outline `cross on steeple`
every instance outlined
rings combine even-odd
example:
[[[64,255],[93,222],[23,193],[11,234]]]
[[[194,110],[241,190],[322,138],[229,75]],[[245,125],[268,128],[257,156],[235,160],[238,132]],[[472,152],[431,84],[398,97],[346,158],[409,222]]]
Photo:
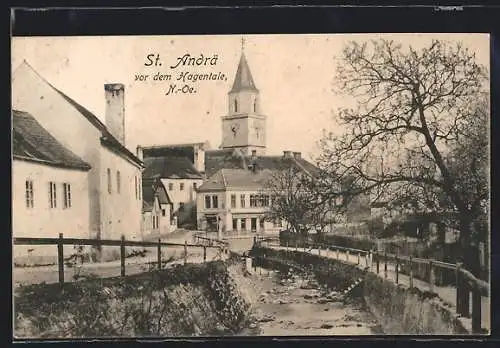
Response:
[[[245,39],[243,36],[241,39],[241,47],[242,53],[244,51]]]

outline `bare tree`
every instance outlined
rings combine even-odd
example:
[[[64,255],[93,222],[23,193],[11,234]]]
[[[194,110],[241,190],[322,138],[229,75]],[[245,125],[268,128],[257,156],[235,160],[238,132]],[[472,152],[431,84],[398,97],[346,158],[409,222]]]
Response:
[[[370,193],[375,200],[396,201],[402,197],[422,198],[422,204],[430,210],[440,209],[454,213],[460,233],[460,242],[465,264],[474,274],[479,275],[479,256],[474,229],[474,220],[479,216],[488,197],[484,171],[478,169],[479,164],[464,158],[465,154],[477,148],[467,141],[466,130],[476,121],[477,137],[487,138],[483,125],[487,126],[487,121],[477,118],[478,112],[487,114],[487,108],[478,107],[478,100],[487,100],[486,69],[476,63],[475,55],[461,44],[433,40],[429,46],[417,50],[410,46],[405,47],[392,41],[382,40],[361,44],[352,42],[345,46],[338,68],[336,80],[342,92],[356,99],[357,107],[339,110],[338,118],[345,131],[342,135],[327,134],[321,142],[323,151],[320,160],[325,184],[329,180],[338,181],[347,176],[351,178],[352,184],[347,190],[329,189],[328,185],[323,186],[323,197],[342,194],[348,196]],[[467,293],[461,290],[461,296],[465,304]],[[483,151],[484,141],[477,144]]]
[[[294,167],[291,167],[286,169],[274,172],[267,181],[264,189],[271,197],[271,201],[270,208],[266,215],[267,221],[284,221],[288,230],[298,236],[306,237],[311,230],[315,230],[317,233],[322,234],[327,226],[334,222],[340,212],[337,205],[324,201],[319,201],[316,188],[315,178]]]

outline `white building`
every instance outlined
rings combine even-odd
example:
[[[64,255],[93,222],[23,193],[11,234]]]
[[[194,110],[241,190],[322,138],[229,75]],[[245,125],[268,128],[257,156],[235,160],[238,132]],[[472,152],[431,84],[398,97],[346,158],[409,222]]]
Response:
[[[12,117],[12,137],[13,141],[12,156],[12,226],[15,237],[57,237],[60,233],[69,238],[87,238],[89,229],[89,210],[88,177],[90,165],[66,148],[36,121],[34,117],[28,113],[14,110]],[[41,258],[55,254],[55,246],[15,246],[13,255],[17,263],[29,263]]]
[[[196,227],[196,200],[197,188],[201,186],[203,182],[203,175],[198,171],[190,160],[186,157],[174,157],[170,156],[154,157],[148,157],[145,155],[144,161],[145,169],[143,173],[143,180],[155,179],[159,179],[165,188],[172,203],[172,211],[177,220],[179,226],[194,228]],[[146,154],[147,149],[143,151]]]
[[[109,239],[119,239],[123,233],[127,239],[140,238],[142,212],[142,160],[126,148],[125,112],[124,101],[124,86],[120,84],[105,84],[103,93],[106,103],[105,124],[84,107],[52,85],[35,71],[25,60],[13,73],[12,84],[12,101],[13,109],[23,110],[30,113],[40,125],[56,138],[61,145],[90,165],[87,175],[86,187],[88,206],[80,217],[87,221],[82,231],[86,230],[84,236],[92,238]],[[67,225],[63,223],[52,237],[57,237],[58,233],[70,234],[72,226],[68,220]],[[24,232],[22,226],[16,225],[14,229],[14,237]],[[52,181],[50,172],[44,172],[44,176],[52,182],[58,179],[55,175]],[[43,212],[48,220],[49,209]]]
[[[172,208],[173,204],[161,180],[157,179],[143,179],[142,185],[143,187],[143,206],[142,210],[143,214],[141,230],[142,234],[145,239],[151,239],[155,237],[160,237],[170,233],[177,229],[177,218],[174,216]]]

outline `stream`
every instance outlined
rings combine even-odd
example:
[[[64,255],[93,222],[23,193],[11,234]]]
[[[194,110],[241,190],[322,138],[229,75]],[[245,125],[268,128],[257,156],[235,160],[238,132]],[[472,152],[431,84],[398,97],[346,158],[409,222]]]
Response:
[[[362,299],[357,298],[345,297],[340,293],[324,289],[317,284],[313,276],[296,270],[280,271],[261,268],[256,268],[247,276],[255,293],[254,316],[251,325],[239,335],[289,336],[352,335],[371,335],[382,334],[380,327],[374,317],[366,307]]]

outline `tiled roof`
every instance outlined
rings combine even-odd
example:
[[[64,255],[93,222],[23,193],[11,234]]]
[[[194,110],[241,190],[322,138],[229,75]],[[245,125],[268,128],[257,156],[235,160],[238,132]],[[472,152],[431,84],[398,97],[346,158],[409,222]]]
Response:
[[[205,172],[208,178],[221,169],[247,169],[253,162],[252,156],[243,156],[236,150],[213,150],[205,152]],[[317,167],[308,161],[302,158],[286,158],[283,156],[256,156],[255,163],[258,170],[281,170],[293,167],[313,175],[318,171]]]
[[[142,180],[143,205],[143,211],[151,211],[154,205],[155,196],[157,196],[160,204],[171,204],[172,202],[164,186],[160,180],[155,178],[147,178]]]
[[[106,146],[114,150],[119,154],[125,157],[135,163],[136,165],[141,166],[143,162],[122,144],[111,134],[107,128],[94,114],[58,89],[51,84],[44,78],[32,67],[24,60],[23,64],[30,69],[45,82],[48,86],[54,90],[61,96],[102,133],[101,143]]]
[[[242,53],[240,60],[235,77],[233,85],[230,93],[235,93],[243,90],[258,91],[255,85],[248,63],[245,56],[243,52]]]
[[[61,167],[84,170],[90,170],[90,165],[65,147],[36,121],[34,117],[28,113],[23,111],[13,110],[12,124],[13,132],[13,158],[30,161]]]
[[[221,169],[208,179],[199,189],[200,192],[229,189],[244,189],[257,190],[265,187],[267,182],[274,172],[270,170],[262,170],[254,172],[247,169]]]
[[[196,169],[191,161],[185,157],[150,157],[144,159],[144,163],[145,169],[143,173],[143,178],[154,178],[187,179],[203,179],[202,175]]]

